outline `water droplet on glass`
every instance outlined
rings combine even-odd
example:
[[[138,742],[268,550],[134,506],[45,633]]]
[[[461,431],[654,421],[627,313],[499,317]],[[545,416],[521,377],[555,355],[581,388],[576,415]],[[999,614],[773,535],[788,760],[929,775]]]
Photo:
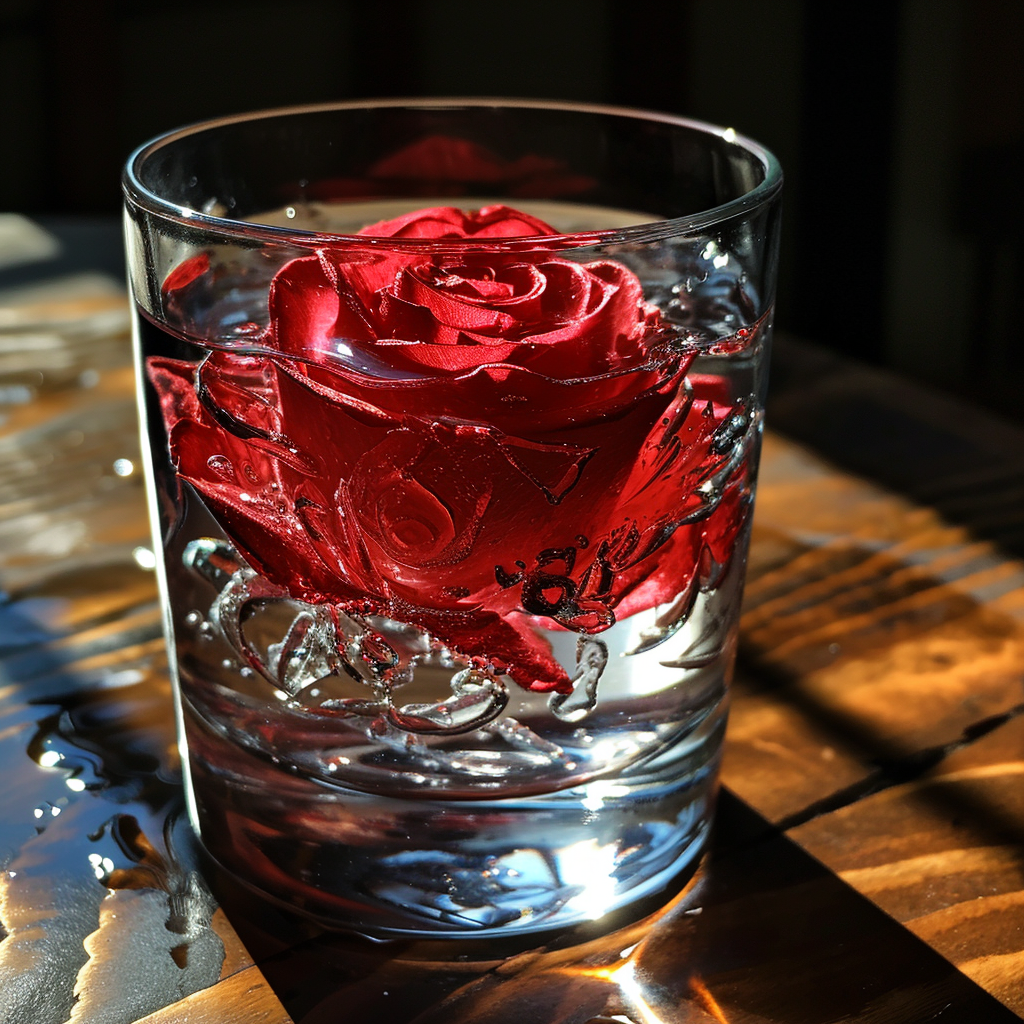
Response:
[[[230,459],[223,455],[218,454],[210,456],[207,461],[207,465],[212,472],[225,479],[233,480],[235,475],[233,465]]]

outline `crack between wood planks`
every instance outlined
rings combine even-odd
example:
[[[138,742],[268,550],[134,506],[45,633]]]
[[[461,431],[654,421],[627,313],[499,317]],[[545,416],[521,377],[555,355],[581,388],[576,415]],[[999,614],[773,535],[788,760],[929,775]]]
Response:
[[[875,768],[867,777],[837,791],[776,822],[779,831],[786,832],[825,815],[851,805],[864,798],[897,786],[916,781],[954,752],[964,749],[1014,718],[1024,714],[1024,702],[1004,712],[981,720],[968,726],[956,740],[922,750],[906,756],[893,758],[872,758]]]

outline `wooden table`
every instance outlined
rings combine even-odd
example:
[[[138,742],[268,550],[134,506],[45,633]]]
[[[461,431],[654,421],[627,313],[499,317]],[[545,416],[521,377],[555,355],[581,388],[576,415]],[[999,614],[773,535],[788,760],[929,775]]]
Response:
[[[1022,1016],[1024,1010],[1024,563],[1013,555],[1024,553],[1024,433],[981,411],[783,339],[770,421],[799,443],[772,436],[766,448],[742,630],[744,651],[728,741],[724,782],[808,851]],[[883,482],[875,483],[824,460],[822,454]]]
[[[321,934],[241,894],[203,860],[182,823],[167,682],[138,463],[124,298],[119,289],[92,278],[0,302],[0,586],[0,933],[0,1019],[11,1024],[327,1020],[578,1022],[1013,1021],[1024,1016],[1024,566],[1024,434],[981,413],[790,341],[781,341],[761,479],[718,829],[707,868],[665,907],[602,938],[577,932],[540,948],[509,950],[445,944],[373,944],[355,937]]]

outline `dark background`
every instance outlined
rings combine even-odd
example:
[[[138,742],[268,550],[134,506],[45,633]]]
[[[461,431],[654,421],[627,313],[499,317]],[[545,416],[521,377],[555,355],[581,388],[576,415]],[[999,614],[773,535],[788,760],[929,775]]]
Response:
[[[1024,232],[1024,3],[1019,0],[891,0],[878,4],[815,0],[521,0],[515,3],[446,1],[396,2],[189,0],[158,4],[89,0],[0,0],[0,208],[49,218],[116,217],[120,166],[131,149],[155,134],[191,121],[258,108],[347,98],[406,95],[493,95],[593,101],[657,108],[728,125],[765,143],[779,155],[788,178],[778,324],[782,329],[869,362],[878,362],[1024,420],[1024,355],[1019,344]]]

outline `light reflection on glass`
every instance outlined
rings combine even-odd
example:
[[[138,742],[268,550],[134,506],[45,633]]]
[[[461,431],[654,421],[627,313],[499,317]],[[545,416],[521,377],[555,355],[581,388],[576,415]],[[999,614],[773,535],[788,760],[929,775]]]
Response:
[[[615,901],[616,883],[613,873],[615,869],[616,849],[613,845],[599,846],[595,839],[576,843],[565,850],[559,865],[561,876],[567,886],[579,885],[583,891],[568,902],[584,913],[591,920],[596,920],[609,911]]]
[[[628,787],[604,780],[596,780],[586,787],[586,796],[581,802],[582,806],[588,810],[594,812],[601,810],[604,805],[605,800],[619,796],[628,796],[630,792]]]

